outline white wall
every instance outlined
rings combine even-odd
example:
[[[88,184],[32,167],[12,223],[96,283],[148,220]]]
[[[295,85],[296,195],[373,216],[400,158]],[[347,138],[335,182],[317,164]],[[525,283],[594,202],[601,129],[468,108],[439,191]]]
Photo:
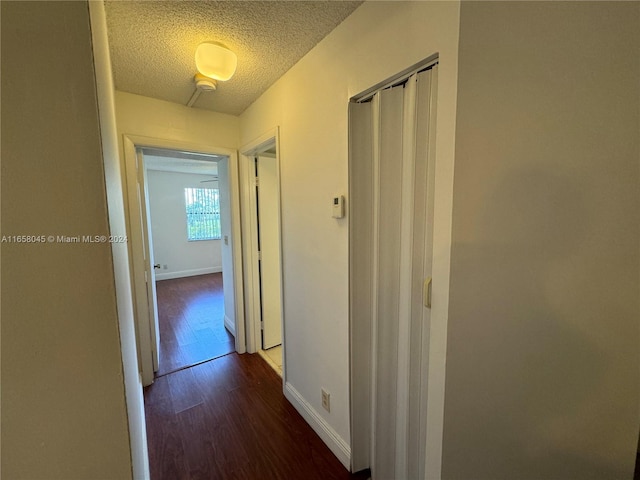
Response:
[[[124,134],[160,139],[187,142],[191,144],[232,149],[238,148],[239,134],[239,117],[184,106],[160,100],[128,93],[115,91],[116,116],[120,147],[121,169],[124,183],[126,170],[122,138]],[[128,219],[128,203],[125,197],[125,205]]]
[[[121,167],[123,184],[126,184],[126,172],[125,159],[122,139],[124,134],[159,139],[176,141],[209,147],[217,147],[235,150],[238,146],[239,138],[239,117],[180,105],[173,103],[124,92],[116,91],[115,96],[116,115],[120,149]],[[128,223],[128,203],[125,197],[125,204]],[[221,266],[220,260],[216,265]]]
[[[461,14],[453,238],[443,466],[443,479],[632,479],[640,421],[640,385],[639,381],[640,257],[640,136],[640,4],[636,2],[464,2]]]
[[[151,170],[147,170],[147,179],[154,259],[155,264],[161,264],[161,269],[156,270],[156,279],[159,280],[218,272],[222,272],[221,245],[221,240],[187,241],[187,223],[186,218],[184,189],[189,187],[196,188],[218,188],[218,182],[200,183],[212,177],[205,175]]]
[[[445,214],[436,217],[438,228],[445,235],[435,241],[436,255],[434,271],[448,285],[449,226],[450,196],[454,142],[459,4],[452,2],[370,2],[361,6],[255,102],[241,117],[241,144],[247,144],[279,124],[280,133],[284,307],[286,354],[286,380],[301,396],[336,435],[333,445],[342,444],[342,461],[349,442],[348,323],[348,219],[338,220],[331,218],[331,198],[348,191],[347,108],[350,97],[436,53],[440,55],[440,88],[438,98],[438,175],[442,181],[436,192],[436,207]],[[331,414],[321,408],[321,386],[331,392]],[[447,321],[436,324],[433,335],[443,343]],[[446,313],[446,302],[440,301],[440,319]],[[434,290],[434,304],[443,291]],[[442,365],[444,351],[437,350]]]
[[[180,141],[219,147],[234,149],[238,148],[239,130],[239,118],[235,116],[213,112],[195,108],[191,108],[173,103],[133,94],[116,91],[115,96],[118,131],[120,135],[125,134]]]
[[[236,318],[235,312],[234,289],[235,282],[233,266],[232,245],[231,201],[229,185],[230,180],[228,160],[218,161],[219,191],[220,211],[221,233],[222,237],[221,246],[221,257],[223,277],[223,284],[225,325],[235,336],[236,328],[235,322]]]

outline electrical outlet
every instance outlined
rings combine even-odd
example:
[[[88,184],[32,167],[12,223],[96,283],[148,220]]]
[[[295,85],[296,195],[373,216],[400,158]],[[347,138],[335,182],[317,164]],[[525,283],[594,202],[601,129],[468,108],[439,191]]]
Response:
[[[326,389],[321,389],[322,399],[322,407],[329,412],[330,412],[330,393],[325,390]]]

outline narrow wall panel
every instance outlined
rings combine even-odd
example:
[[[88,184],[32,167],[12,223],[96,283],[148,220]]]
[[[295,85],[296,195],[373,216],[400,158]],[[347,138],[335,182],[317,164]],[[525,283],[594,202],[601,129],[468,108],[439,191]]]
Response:
[[[45,243],[2,243],[2,327],[2,408],[1,451],[2,478],[57,478],[72,479],[105,478],[129,479],[133,476],[125,397],[112,250],[109,243],[58,242],[56,237],[110,235],[102,154],[88,2],[0,2],[1,18],[2,122],[2,235],[45,235]],[[43,71],[48,86],[42,89]]]
[[[350,371],[351,435],[351,461],[352,471],[358,471],[370,467],[371,400],[370,396],[372,292],[372,265],[371,260],[373,244],[373,186],[372,103],[350,103],[349,134],[349,213],[350,243],[349,248],[350,270]]]

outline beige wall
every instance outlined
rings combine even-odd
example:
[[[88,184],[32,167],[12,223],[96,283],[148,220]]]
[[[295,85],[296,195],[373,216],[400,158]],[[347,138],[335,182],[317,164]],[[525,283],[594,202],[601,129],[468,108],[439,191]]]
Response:
[[[450,315],[448,339],[443,478],[631,478],[638,431],[639,205],[638,143],[639,3],[467,3],[462,6]],[[234,149],[281,125],[282,190],[287,379],[342,440],[348,443],[348,274],[346,222],[330,219],[330,199],[347,187],[347,98],[436,52],[441,55],[438,107],[438,198],[446,202],[447,168],[452,165],[458,59],[458,4],[451,2],[370,2],[361,7],[238,118],[117,92],[118,132]],[[131,467],[111,251],[108,244],[2,244],[2,474],[8,478],[131,478]],[[108,235],[104,174],[100,148],[87,7],[85,2],[2,2],[2,235]],[[332,413],[320,409],[320,386],[332,393]],[[446,226],[446,205],[441,204],[435,220]],[[435,250],[436,262],[448,264],[448,252]],[[446,333],[446,325],[433,324],[437,336]]]
[[[278,81],[241,115],[241,144],[247,144],[276,126],[280,126],[282,236],[286,365],[286,379],[347,446],[350,440],[349,424],[348,241],[348,219],[338,220],[331,218],[332,197],[346,193],[348,202],[348,99],[437,52],[440,57],[440,85],[438,99],[438,161],[442,183],[436,194],[436,207],[446,213],[436,218],[443,236],[438,238],[436,259],[439,279],[448,275],[448,240],[450,206],[446,190],[451,186],[454,139],[459,5],[455,2],[367,2],[360,7]],[[331,413],[327,413],[321,406],[321,387],[331,392]],[[440,321],[433,336],[443,342],[447,322]],[[443,356],[432,364],[443,367],[444,349],[438,348],[432,353]],[[442,399],[434,398],[433,405],[436,411]],[[436,444],[441,432],[436,426]],[[440,308],[446,308],[446,302],[439,301]],[[442,288],[433,294],[444,295]],[[447,313],[439,310],[440,319]],[[440,285],[449,285],[445,278]]]
[[[639,424],[639,279],[640,209],[639,157],[640,3],[464,2],[461,11],[453,237],[444,437],[443,479],[632,478]]]
[[[119,478],[131,478],[132,472],[116,306],[112,256],[110,244],[2,244],[2,478]],[[2,28],[2,235],[108,235],[106,193],[98,121],[87,2],[1,2]]]

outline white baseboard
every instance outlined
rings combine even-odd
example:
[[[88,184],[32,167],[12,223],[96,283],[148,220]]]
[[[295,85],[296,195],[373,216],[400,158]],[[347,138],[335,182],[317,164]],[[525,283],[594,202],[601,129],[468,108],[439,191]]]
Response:
[[[227,315],[225,313],[224,318],[224,325],[227,330],[235,337],[235,325]]]
[[[164,273],[156,273],[155,277],[157,281],[158,280],[163,280],[179,278],[208,274],[213,273],[217,273],[222,272],[222,267],[220,266],[218,267],[211,267],[179,271]]]
[[[350,471],[350,460],[351,454],[350,447],[338,434],[318,413],[288,381],[285,385],[285,396],[302,416],[345,467]]]

